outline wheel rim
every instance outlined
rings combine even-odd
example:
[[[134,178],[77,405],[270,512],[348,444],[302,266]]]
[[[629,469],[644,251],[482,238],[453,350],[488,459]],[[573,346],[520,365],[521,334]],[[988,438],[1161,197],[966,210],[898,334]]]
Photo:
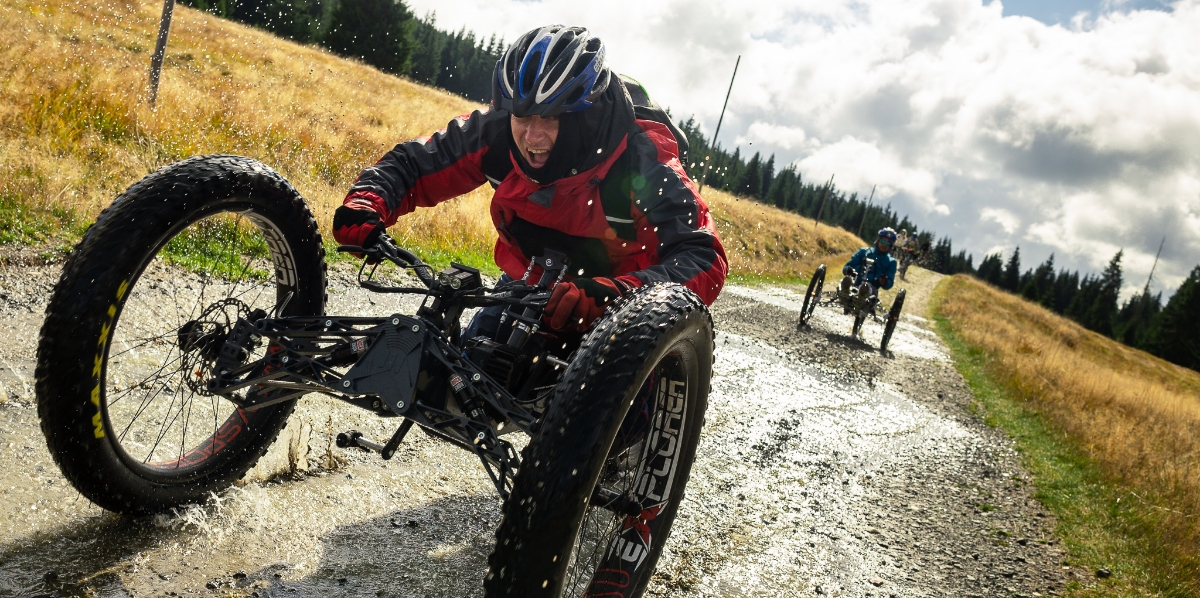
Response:
[[[255,418],[226,399],[207,392],[206,383],[220,347],[235,322],[257,308],[271,313],[282,296],[295,287],[296,265],[282,233],[252,205],[231,201],[202,211],[167,231],[132,277],[128,294],[113,322],[112,338],[104,364],[102,391],[103,412],[115,452],[139,475],[165,482],[182,482],[202,474],[225,455]],[[258,346],[247,359],[262,357],[265,346]]]
[[[588,505],[568,562],[562,596],[629,596],[639,585],[635,582],[654,563],[646,558],[663,543],[676,505],[671,503],[673,491],[687,480],[676,477],[685,441],[684,436],[698,381],[694,374],[695,352],[677,350],[668,353],[653,369],[641,388],[606,458],[599,485],[609,500],[607,507],[595,493]],[[628,496],[636,499],[636,505],[627,501]]]

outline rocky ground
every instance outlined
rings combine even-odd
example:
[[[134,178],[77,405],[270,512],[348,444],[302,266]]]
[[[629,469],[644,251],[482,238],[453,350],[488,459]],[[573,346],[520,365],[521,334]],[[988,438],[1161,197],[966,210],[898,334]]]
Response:
[[[729,287],[712,309],[719,331],[716,369],[706,427],[687,496],[649,593],[656,596],[1051,596],[1078,572],[1065,567],[1051,518],[1036,501],[1008,441],[969,410],[971,395],[921,315],[934,276],[915,272],[905,316],[888,354],[879,354],[879,326],[867,325],[865,341],[849,337],[850,318],[825,307],[818,309],[811,328],[797,328],[798,294],[785,289]],[[248,481],[202,504],[152,518],[124,518],[99,510],[71,488],[53,464],[39,431],[31,386],[34,354],[45,302],[59,269],[32,252],[9,250],[0,261],[0,526],[0,596],[298,596],[319,595],[476,596],[500,511],[495,491],[473,457],[419,434],[410,435],[393,461],[331,447],[331,435],[353,427],[379,439],[390,433],[390,424],[323,397],[304,400],[282,438]],[[411,305],[357,290],[347,269],[333,269],[330,313],[375,314],[411,309]],[[162,284],[185,288],[186,275]]]

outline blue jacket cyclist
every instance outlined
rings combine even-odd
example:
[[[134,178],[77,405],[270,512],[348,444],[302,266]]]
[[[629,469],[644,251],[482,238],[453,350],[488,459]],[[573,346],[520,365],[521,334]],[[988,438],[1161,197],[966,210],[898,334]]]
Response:
[[[890,254],[897,238],[896,232],[889,227],[881,229],[873,246],[860,248],[843,267],[842,291],[847,293],[851,285],[858,287],[867,282],[870,286],[870,295],[875,296],[880,288],[887,290],[893,287],[898,262]]]

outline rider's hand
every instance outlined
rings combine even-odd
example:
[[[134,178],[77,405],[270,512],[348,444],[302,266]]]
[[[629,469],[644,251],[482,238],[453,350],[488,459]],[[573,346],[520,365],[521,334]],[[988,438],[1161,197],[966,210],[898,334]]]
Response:
[[[560,331],[570,328],[582,331],[587,329],[602,315],[606,304],[623,295],[621,284],[612,279],[600,277],[594,278],[579,278],[569,282],[563,282],[555,286],[544,312],[544,318],[551,329]]]
[[[335,210],[333,221],[333,232],[335,240],[342,245],[349,245],[367,248],[373,246],[385,229],[380,215],[371,202],[365,198],[359,198],[352,195],[345,204]]]

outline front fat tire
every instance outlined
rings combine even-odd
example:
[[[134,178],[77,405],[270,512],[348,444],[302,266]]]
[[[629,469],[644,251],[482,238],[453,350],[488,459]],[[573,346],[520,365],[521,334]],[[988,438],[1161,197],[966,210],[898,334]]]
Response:
[[[657,285],[639,289],[609,312],[587,336],[559,385],[543,422],[525,450],[512,495],[507,499],[485,582],[486,596],[556,597],[599,594],[625,598],[640,596],[649,582],[681,502],[702,427],[712,369],[714,335],[710,313],[697,296],[679,285]],[[599,481],[605,484],[622,474],[644,509],[636,516],[618,515],[590,502]],[[630,423],[649,406],[649,427],[630,435]],[[638,461],[617,475],[613,473],[636,452]],[[630,439],[644,433],[644,442],[629,448]],[[573,588],[563,588],[569,577]]]
[[[860,336],[862,327],[866,319],[867,315],[860,309],[855,311],[855,318],[852,327],[852,336],[856,338]]]
[[[166,346],[163,350],[141,349],[150,370],[163,351],[178,351],[178,363],[186,363],[183,350],[169,348],[175,323],[138,315],[143,300],[154,309],[152,282],[139,285],[140,278],[171,239],[199,220],[229,224],[235,239],[241,229],[268,249],[253,259],[232,248],[218,256],[242,265],[259,264],[260,299],[267,308],[288,296],[285,315],[318,315],[323,313],[325,293],[324,253],[317,225],[297,191],[278,174],[255,160],[233,156],[201,156],[167,166],[136,183],[99,216],[67,261],[50,300],[37,351],[36,383],[39,419],[50,452],[67,479],[88,498],[105,509],[128,513],[150,513],[206,499],[210,492],[222,490],[244,475],[274,441],[294,407],[294,400],[248,413],[217,397],[202,397],[212,404],[213,421],[189,438],[185,419],[178,458],[172,453],[162,457],[123,438],[140,416],[170,395],[167,417],[144,425],[165,428],[193,415],[192,402],[183,414],[187,390],[158,370],[152,376],[118,391],[111,375],[110,348],[120,339],[134,338],[143,327],[159,326],[164,330],[149,347]],[[121,404],[121,413],[132,413],[129,424],[113,425],[112,396],[126,397],[143,405],[135,409]],[[132,296],[139,307],[122,327],[122,317]],[[158,272],[175,277],[191,274],[174,267]],[[208,241],[212,247],[222,247],[219,235]],[[177,304],[175,319],[185,317]],[[223,284],[219,275],[205,278]],[[123,360],[135,363],[136,352]],[[185,298],[184,305],[199,304]]]
[[[906,289],[901,289],[897,294],[897,296],[889,310],[882,339],[880,348],[881,352],[886,352],[891,338],[898,323],[905,300],[906,293]]]
[[[817,304],[819,300],[826,274],[826,266],[822,263],[814,272],[806,289],[805,297],[802,306],[800,321],[801,326],[807,325],[811,318]]]

